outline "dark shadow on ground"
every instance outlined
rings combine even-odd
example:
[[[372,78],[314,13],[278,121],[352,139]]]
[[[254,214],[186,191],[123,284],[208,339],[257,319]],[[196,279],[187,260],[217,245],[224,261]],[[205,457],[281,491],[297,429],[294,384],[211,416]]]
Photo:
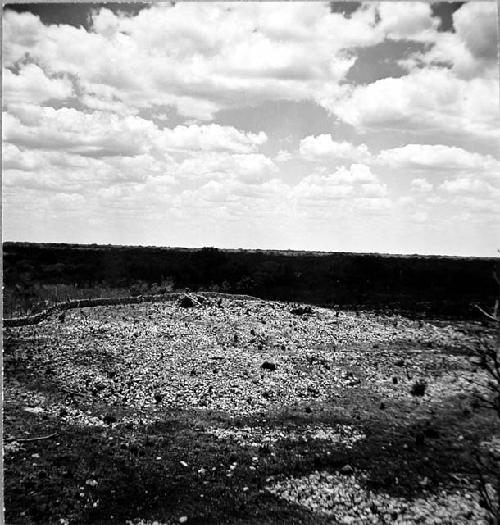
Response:
[[[246,418],[235,418],[209,411],[185,411],[165,412],[163,421],[151,425],[81,428],[23,412],[20,407],[6,407],[5,433],[21,437],[26,430],[33,437],[57,432],[58,436],[43,441],[24,443],[24,451],[15,452],[5,463],[5,498],[7,524],[56,523],[62,518],[84,525],[120,523],[136,518],[177,522],[180,516],[188,516],[190,523],[319,523],[327,519],[266,493],[264,487],[269,476],[304,476],[318,470],[334,472],[349,463],[355,471],[368,472],[367,489],[412,498],[437,490],[440,484],[457,486],[460,477],[475,476],[475,467],[472,452],[495,431],[492,414],[479,408],[463,413],[464,399],[449,398],[439,404],[422,403],[418,408],[395,402],[383,411],[353,406],[358,396],[352,395],[333,407],[323,403],[309,404],[309,413],[299,407]],[[299,430],[306,425],[321,425],[354,424],[368,436],[349,449],[320,440],[301,442],[284,439],[261,449],[242,445],[230,439],[220,440],[207,431],[208,427],[236,428],[244,426],[263,426]],[[95,405],[92,412],[109,411],[109,407]],[[249,468],[256,464],[253,457],[258,457],[256,471]],[[426,486],[420,483],[427,477]]]

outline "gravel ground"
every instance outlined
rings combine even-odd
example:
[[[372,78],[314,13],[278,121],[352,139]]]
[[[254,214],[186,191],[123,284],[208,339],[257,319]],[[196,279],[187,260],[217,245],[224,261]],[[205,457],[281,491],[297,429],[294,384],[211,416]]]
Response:
[[[464,356],[446,356],[443,351],[466,349],[476,343],[474,339],[450,325],[442,327],[398,317],[382,317],[340,312],[317,308],[311,315],[297,316],[290,313],[290,306],[284,303],[230,301],[225,299],[219,307],[213,303],[204,307],[186,309],[170,304],[100,307],[67,312],[64,323],[55,317],[36,327],[10,329],[7,338],[25,340],[27,373],[44,374],[58,380],[67,391],[93,402],[103,400],[109,405],[149,411],[149,415],[162,406],[218,410],[235,415],[252,414],[311,400],[319,401],[331,399],[341,392],[368,382],[373,392],[389,399],[412,399],[410,388],[419,378],[426,381],[428,398],[439,399],[478,385],[478,375],[471,370],[464,370]],[[84,415],[67,413],[68,421],[85,423]],[[446,367],[439,368],[439,359],[446,362]],[[15,387],[7,392],[15,395]]]
[[[488,523],[486,512],[480,507],[478,496],[467,491],[459,491],[451,492],[443,490],[438,494],[430,494],[425,498],[418,498],[412,501],[401,498],[395,498],[383,493],[374,493],[364,490],[360,484],[365,476],[361,473],[357,475],[341,475],[337,473],[316,472],[306,477],[300,478],[292,478],[274,482],[267,487],[270,492],[290,502],[300,505],[317,513],[321,513],[330,517],[334,523],[355,524],[385,523],[390,522],[401,524],[425,523],[430,524],[455,523],[473,523],[477,525]]]
[[[226,449],[249,452],[247,470],[253,477],[267,461],[278,461],[287,446],[299,461],[308,457],[309,446],[329,458],[354,450],[369,439],[370,421],[380,413],[394,414],[415,424],[451,402],[467,412],[472,394],[485,395],[486,378],[470,358],[470,350],[478,344],[478,333],[461,323],[432,323],[399,317],[313,308],[311,313],[295,314],[288,303],[206,298],[201,305],[185,309],[177,303],[146,304],[74,309],[34,326],[4,329],[6,381],[4,385],[6,461],[15,462],[27,450],[15,428],[19,415],[9,415],[14,408],[38,423],[50,422],[69,428],[96,429],[111,432],[144,428],[164,421],[166,412],[192,413],[193,422],[206,416],[208,423],[194,430]],[[367,471],[344,464],[344,470],[334,468],[295,475],[283,469],[276,475],[268,465],[263,472],[266,485],[257,490],[246,485],[237,489],[259,499],[267,495],[312,515],[322,523],[485,523],[486,513],[480,508],[478,495],[470,478],[460,487],[428,486],[423,473],[417,497],[404,498],[366,488]],[[115,523],[152,524],[192,522],[192,515],[177,513],[175,517],[151,519],[132,517]],[[294,424],[275,422],[279,415],[293,411],[313,420]],[[242,467],[237,459],[228,464],[226,476],[237,475]],[[257,518],[232,522],[267,523],[267,518]],[[488,436],[488,446],[498,445],[498,437]],[[350,421],[333,423],[331,413]],[[493,336],[486,331],[480,335],[488,342]],[[199,467],[197,477],[205,475],[205,467]],[[415,392],[415,383],[421,383],[421,391]],[[298,523],[304,518],[286,518]],[[21,519],[15,523],[36,523]]]

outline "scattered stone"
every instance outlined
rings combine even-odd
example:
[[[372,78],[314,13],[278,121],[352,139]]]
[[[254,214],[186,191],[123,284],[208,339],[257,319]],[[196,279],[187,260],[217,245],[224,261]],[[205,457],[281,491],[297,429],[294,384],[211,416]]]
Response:
[[[368,478],[364,472],[357,475],[335,475],[325,472],[316,472],[300,478],[289,478],[277,480],[268,479],[267,491],[293,505],[298,505],[307,510],[328,517],[328,523],[388,523],[392,521],[403,524],[426,523],[430,524],[443,523],[487,523],[487,511],[479,505],[479,494],[471,494],[466,490],[440,491],[436,494],[427,494],[423,497],[410,499],[392,497],[387,494],[370,492],[363,488],[363,482]],[[423,488],[429,487],[428,477],[419,482]]]
[[[268,361],[264,361],[261,366],[262,369],[271,371],[275,371],[276,369],[276,364],[272,362]]]
[[[193,298],[188,295],[183,295],[178,299],[177,303],[179,307],[185,308],[189,308],[194,307],[196,303],[195,302]]]
[[[117,419],[113,414],[106,414],[105,416],[104,414],[103,420],[105,424],[110,425],[113,423],[116,423]]]
[[[43,407],[25,407],[24,410],[26,412],[34,414],[39,414],[43,413],[44,410]]]
[[[160,403],[163,399],[164,396],[160,393],[155,391],[154,398],[157,403]]]
[[[341,474],[346,475],[351,475],[354,471],[353,467],[349,465],[344,465],[340,470]]]
[[[300,306],[290,310],[290,314],[291,313],[294,315],[303,316],[301,315],[311,314],[312,312],[312,308],[309,306]]]
[[[411,389],[411,395],[415,396],[416,397],[422,397],[425,395],[427,383],[423,381],[416,381],[418,382],[414,383]]]

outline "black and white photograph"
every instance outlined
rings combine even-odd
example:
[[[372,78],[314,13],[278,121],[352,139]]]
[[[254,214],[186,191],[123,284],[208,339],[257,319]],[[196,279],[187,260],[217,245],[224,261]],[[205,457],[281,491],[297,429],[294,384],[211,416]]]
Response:
[[[500,525],[500,133],[499,2],[187,1],[144,2],[5,3],[2,8],[2,214],[3,520],[7,525],[312,525],[356,524]]]

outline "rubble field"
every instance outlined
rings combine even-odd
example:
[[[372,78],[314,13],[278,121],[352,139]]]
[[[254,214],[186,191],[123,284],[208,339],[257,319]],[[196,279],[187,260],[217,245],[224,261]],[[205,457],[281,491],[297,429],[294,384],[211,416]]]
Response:
[[[170,302],[81,308],[55,314],[38,325],[4,329],[4,471],[6,522],[10,524],[92,524],[257,523],[368,523],[488,523],[488,514],[481,505],[475,453],[499,444],[500,430],[494,414],[487,407],[487,378],[473,355],[477,344],[496,345],[497,333],[479,323],[411,320],[402,316],[343,311],[240,298],[193,296]]]

